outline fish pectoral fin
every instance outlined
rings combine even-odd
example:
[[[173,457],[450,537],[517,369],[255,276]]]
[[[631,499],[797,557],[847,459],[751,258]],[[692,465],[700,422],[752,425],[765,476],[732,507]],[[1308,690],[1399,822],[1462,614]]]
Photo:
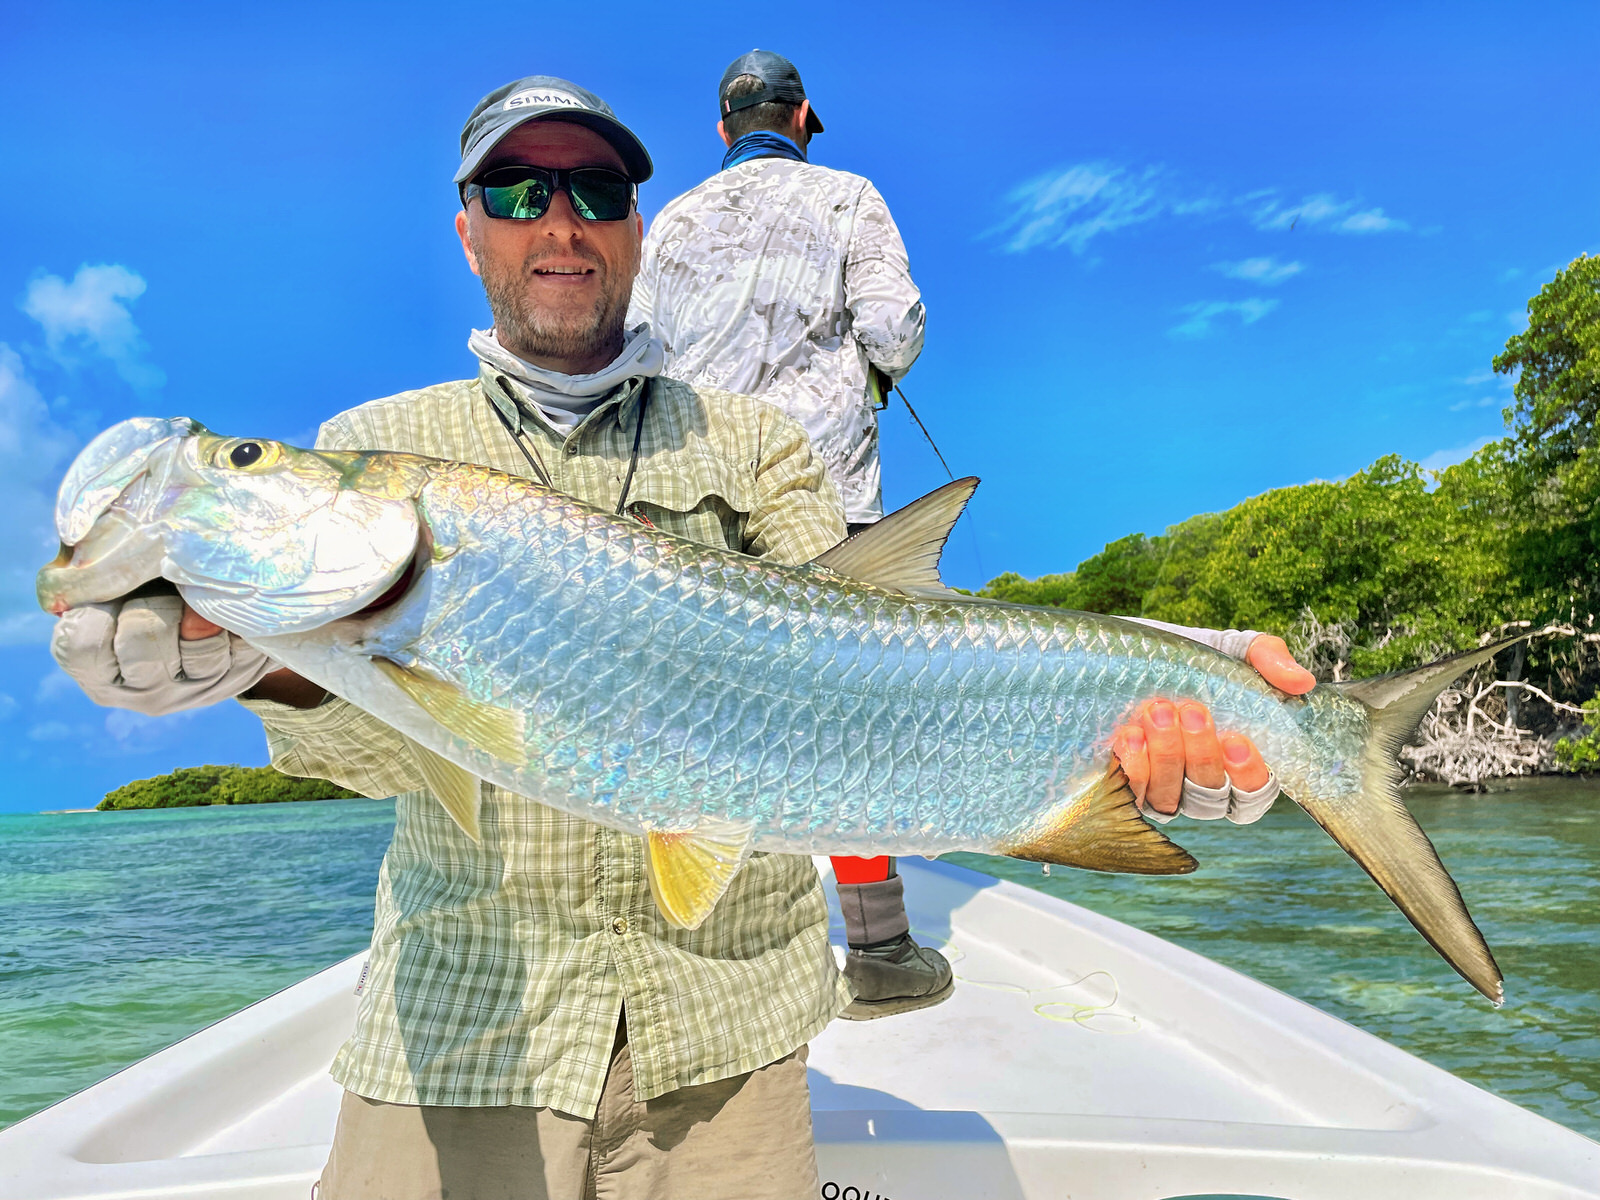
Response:
[[[654,832],[646,834],[646,856],[650,889],[660,912],[670,924],[683,929],[695,929],[706,919],[749,855],[750,826],[727,823],[676,833]]]
[[[471,773],[412,740],[407,738],[407,744],[427,787],[466,836],[475,843],[481,842],[479,819],[482,792],[479,779]]]
[[[1017,843],[995,847],[998,852],[1015,858],[1106,872],[1146,874],[1187,874],[1197,869],[1198,861],[1143,818],[1121,767],[1116,765],[1087,790],[1052,812],[1044,823],[1035,826]]]
[[[892,590],[920,596],[961,597],[942,582],[937,566],[952,528],[980,482],[974,476],[953,481],[887,516],[882,520],[831,548],[813,561],[841,575]]]
[[[519,712],[475,700],[453,683],[428,677],[388,659],[375,657],[371,661],[414,702],[442,727],[469,744],[510,765],[520,766],[526,763],[523,720]]]

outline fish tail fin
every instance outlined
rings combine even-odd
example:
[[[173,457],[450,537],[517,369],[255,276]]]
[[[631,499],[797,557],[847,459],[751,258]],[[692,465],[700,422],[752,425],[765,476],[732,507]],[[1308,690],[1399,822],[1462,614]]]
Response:
[[[1438,696],[1456,678],[1522,638],[1514,637],[1412,669],[1370,679],[1324,685],[1365,707],[1370,727],[1363,751],[1361,803],[1330,804],[1313,795],[1295,796],[1297,802],[1378,884],[1429,943],[1465,979],[1497,1006],[1503,1002],[1502,975],[1485,940],[1473,920],[1457,887],[1430,840],[1407,809],[1398,792],[1402,776],[1398,755]]]
[[[996,847],[997,852],[1020,859],[1108,872],[1161,875],[1190,873],[1197,868],[1197,860],[1144,819],[1121,767],[1114,767],[1091,786],[1056,809],[1012,843]]]

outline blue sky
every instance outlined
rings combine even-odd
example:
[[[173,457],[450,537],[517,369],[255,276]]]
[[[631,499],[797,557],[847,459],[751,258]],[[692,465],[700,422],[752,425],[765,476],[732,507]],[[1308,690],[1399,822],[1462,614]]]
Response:
[[[479,95],[524,73],[562,74],[602,94],[652,149],[658,172],[640,195],[647,216],[718,167],[714,88],[727,61],[756,45],[794,58],[829,130],[813,144],[814,160],[872,177],[896,214],[929,310],[928,344],[905,387],[955,470],[986,480],[945,565],[951,582],[973,586],[1002,571],[1061,572],[1126,532],[1151,531],[1275,486],[1346,475],[1389,451],[1441,466],[1497,432],[1508,389],[1488,368],[1540,282],[1579,253],[1600,250],[1600,160],[1592,82],[1600,12],[1594,5],[940,4],[852,6],[849,21],[794,6],[646,5],[620,0],[605,6],[381,5],[6,5],[0,57],[0,509],[0,811],[84,806],[127,779],[203,761],[264,762],[260,728],[236,706],[156,721],[93,709],[49,663],[48,619],[31,611],[32,573],[53,550],[49,498],[73,451],[98,429],[130,415],[190,415],[221,431],[309,439],[321,417],[364,400],[471,372],[465,336],[487,311],[451,232],[458,127]],[[886,500],[902,504],[943,480],[932,454],[898,406],[884,420]]]

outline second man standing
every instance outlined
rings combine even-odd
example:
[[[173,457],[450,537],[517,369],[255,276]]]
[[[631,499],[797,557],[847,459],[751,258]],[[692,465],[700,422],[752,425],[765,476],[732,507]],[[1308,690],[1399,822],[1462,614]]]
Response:
[[[647,320],[664,346],[668,373],[691,384],[761,397],[799,421],[841,493],[852,534],[883,517],[875,398],[910,369],[922,347],[925,314],[900,235],[883,199],[868,179],[808,163],[807,143],[823,129],[793,64],[775,53],[755,49],[730,63],[720,83],[718,133],[728,148],[720,172],[668,204],[651,225],[633,295],[628,326]],[[833,859],[850,952],[844,970],[857,998],[842,1016],[863,1019],[927,1007],[949,996],[954,982],[946,959],[913,940],[893,859]]]

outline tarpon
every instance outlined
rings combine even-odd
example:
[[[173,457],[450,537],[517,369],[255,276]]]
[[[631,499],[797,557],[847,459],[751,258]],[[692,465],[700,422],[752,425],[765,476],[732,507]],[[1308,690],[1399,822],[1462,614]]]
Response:
[[[186,419],[134,419],[107,430],[82,451],[62,484],[55,516],[63,551],[39,576],[39,601],[50,612],[119,598],[159,577],[171,582],[194,609],[301,675],[381,719],[408,737],[422,778],[469,838],[479,838],[480,781],[646,839],[652,891],[666,919],[689,928],[703,920],[751,851],[872,855],[977,851],[1097,870],[1160,874],[1190,872],[1196,861],[1141,816],[1122,773],[1111,765],[1109,738],[1139,702],[1157,696],[1209,705],[1217,727],[1250,736],[1293,799],[1363,867],[1462,977],[1498,1004],[1502,978],[1448,871],[1399,798],[1396,754],[1444,685],[1503,646],[1503,642],[1407,672],[1286,696],[1245,665],[1186,639],[1122,618],[980,600],[947,589],[937,578],[938,553],[977,481],[953,482],[803,566],[785,566],[679,538],[493,469],[398,453],[310,451],[263,439],[223,438]]]

